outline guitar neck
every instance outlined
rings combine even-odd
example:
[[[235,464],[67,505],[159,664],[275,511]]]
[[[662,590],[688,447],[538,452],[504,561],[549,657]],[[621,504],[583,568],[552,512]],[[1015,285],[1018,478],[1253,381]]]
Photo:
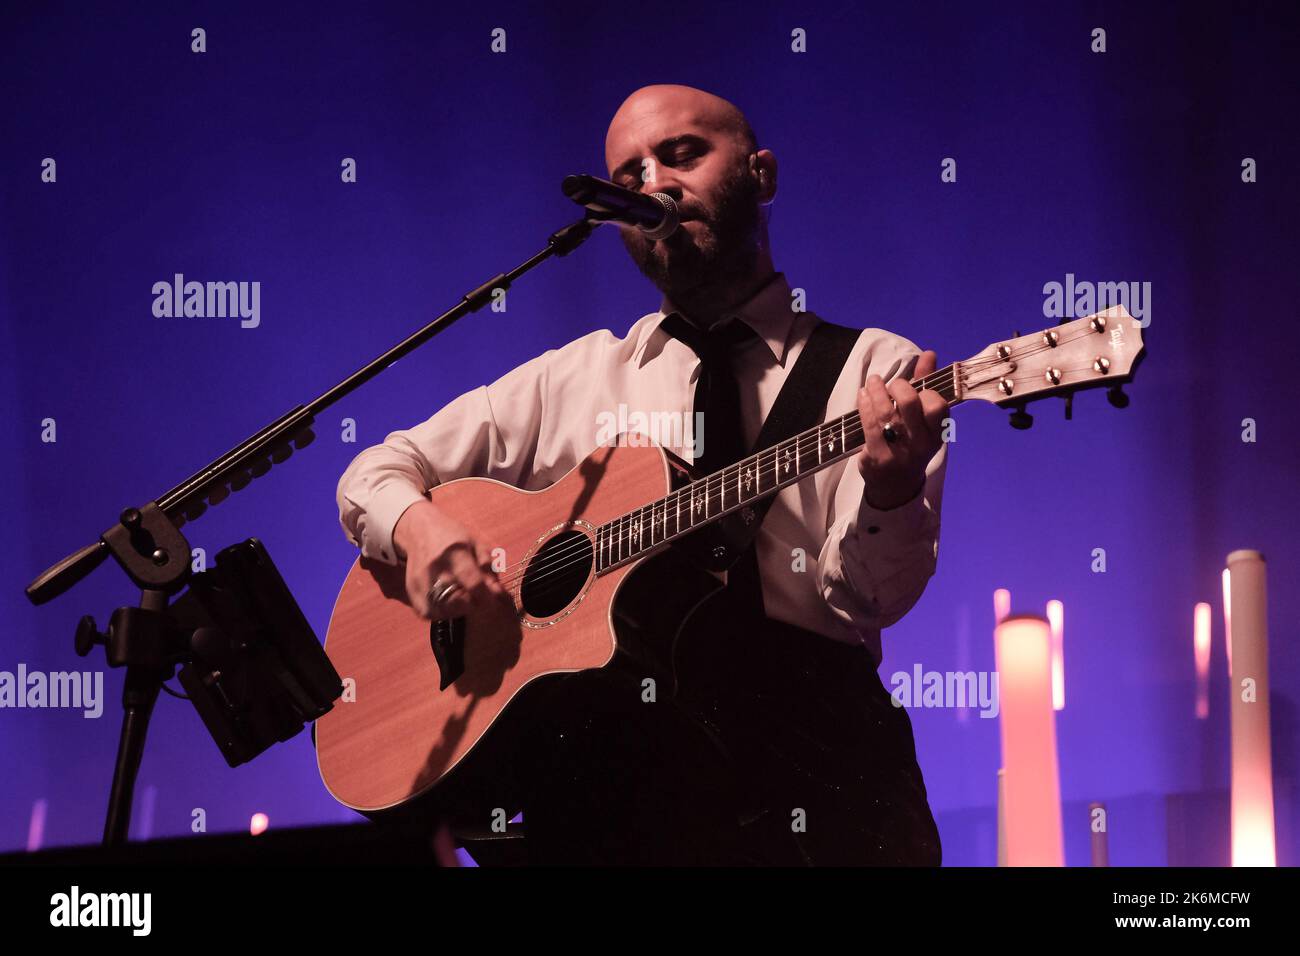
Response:
[[[598,575],[617,568],[754,502],[773,494],[855,453],[865,441],[857,410],[825,422],[682,487],[634,511],[615,518],[596,529],[596,571]],[[915,390],[934,389],[952,406],[964,400],[957,382],[961,363],[955,363],[910,383]]]

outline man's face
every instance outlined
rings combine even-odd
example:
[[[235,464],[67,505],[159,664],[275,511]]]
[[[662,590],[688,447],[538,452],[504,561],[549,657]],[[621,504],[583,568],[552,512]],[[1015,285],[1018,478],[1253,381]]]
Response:
[[[687,96],[653,95],[627,103],[611,123],[605,150],[611,181],[645,193],[664,192],[678,203],[682,224],[667,240],[649,240],[639,230],[621,229],[622,240],[639,269],[671,300],[709,284],[718,284],[733,276],[744,276],[752,269],[761,241],[758,187],[750,171],[749,155],[742,137],[709,112],[708,104],[692,104]],[[643,171],[654,179],[643,181]]]

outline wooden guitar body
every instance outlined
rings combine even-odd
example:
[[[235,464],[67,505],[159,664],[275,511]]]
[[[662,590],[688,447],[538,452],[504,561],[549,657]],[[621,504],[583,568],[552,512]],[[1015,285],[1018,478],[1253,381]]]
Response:
[[[364,812],[394,808],[432,789],[457,792],[453,806],[507,806],[507,800],[493,792],[493,764],[507,757],[513,738],[510,722],[526,721],[529,695],[560,675],[618,663],[672,686],[671,646],[674,624],[722,584],[717,577],[696,569],[670,548],[596,576],[590,551],[576,535],[590,536],[596,527],[668,492],[683,468],[668,452],[653,446],[620,445],[599,448],[551,487],[530,493],[491,479],[466,478],[431,488],[429,499],[455,516],[489,549],[500,549],[505,569],[498,574],[514,598],[481,619],[464,619],[462,631],[449,642],[448,627],[417,618],[406,599],[403,569],[360,558],[349,572],[334,606],[324,649],[351,692],[315,724],[318,766],[327,788],[341,803]],[[521,570],[549,548],[579,554],[559,580],[534,582]],[[616,629],[615,599],[626,582],[629,601],[640,607],[639,620],[655,620],[655,626]],[[633,574],[646,565],[659,565],[655,573]]]

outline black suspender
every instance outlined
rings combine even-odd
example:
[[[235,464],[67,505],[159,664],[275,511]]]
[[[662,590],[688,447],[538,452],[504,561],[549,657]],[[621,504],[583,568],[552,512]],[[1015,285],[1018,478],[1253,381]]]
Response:
[[[818,320],[747,455],[777,444],[823,422],[829,396],[862,330]],[[714,571],[730,569],[728,586],[743,603],[761,611],[762,606],[758,580],[754,540],[760,525],[777,494],[770,494],[756,503],[725,516],[717,522],[677,542],[700,564]]]

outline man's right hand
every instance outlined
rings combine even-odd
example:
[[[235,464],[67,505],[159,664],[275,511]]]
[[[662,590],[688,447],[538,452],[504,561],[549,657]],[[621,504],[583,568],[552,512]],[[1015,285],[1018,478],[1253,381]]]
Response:
[[[393,542],[399,558],[405,560],[405,584],[410,605],[419,616],[428,619],[447,619],[467,616],[497,601],[511,600],[491,566],[490,551],[474,539],[467,528],[429,501],[425,500],[414,504],[403,513],[394,529]],[[435,606],[430,607],[428,590],[439,580],[454,581],[461,586]]]

